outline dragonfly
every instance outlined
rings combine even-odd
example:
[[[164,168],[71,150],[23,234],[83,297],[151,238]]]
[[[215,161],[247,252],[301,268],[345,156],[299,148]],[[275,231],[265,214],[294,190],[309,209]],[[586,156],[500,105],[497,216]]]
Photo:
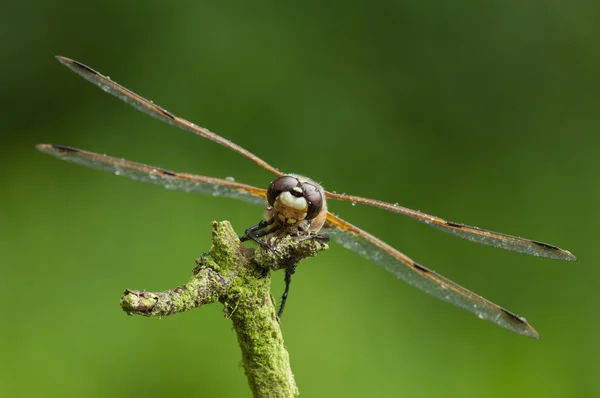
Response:
[[[106,92],[116,97],[137,109],[164,122],[222,145],[252,161],[259,166],[275,175],[275,179],[267,189],[256,187],[231,180],[174,171],[61,145],[49,144],[37,144],[37,149],[63,160],[102,170],[131,179],[172,189],[237,199],[264,207],[266,218],[249,231],[252,239],[274,233],[313,234],[320,231],[325,233],[334,241],[382,267],[407,283],[439,299],[457,306],[501,327],[518,334],[538,339],[540,335],[525,319],[476,294],[418,263],[398,250],[366,231],[335,215],[327,209],[327,200],[343,201],[375,207],[415,219],[425,224],[470,241],[511,251],[558,260],[576,261],[576,257],[568,251],[553,245],[453,222],[415,210],[378,200],[324,190],[319,184],[305,177],[283,173],[254,154],[217,134],[177,116],[156,104],[144,98],[80,62],[61,56],[56,56],[60,63]]]

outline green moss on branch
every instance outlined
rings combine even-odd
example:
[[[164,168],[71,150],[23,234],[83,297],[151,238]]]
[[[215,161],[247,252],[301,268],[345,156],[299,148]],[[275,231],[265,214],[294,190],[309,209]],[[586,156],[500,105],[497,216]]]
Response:
[[[185,311],[218,301],[223,303],[226,317],[231,319],[241,348],[244,369],[251,389],[255,397],[296,397],[298,392],[290,365],[289,356],[285,347],[274,302],[270,294],[271,271],[285,268],[291,263],[296,264],[306,257],[312,257],[328,247],[323,239],[300,239],[289,236],[270,241],[273,250],[261,248],[250,249],[243,246],[229,222],[213,222],[212,231],[213,244],[210,253],[210,259],[203,256],[198,261],[191,280],[178,288],[161,292],[126,290],[121,298],[121,307],[130,315],[165,316]]]

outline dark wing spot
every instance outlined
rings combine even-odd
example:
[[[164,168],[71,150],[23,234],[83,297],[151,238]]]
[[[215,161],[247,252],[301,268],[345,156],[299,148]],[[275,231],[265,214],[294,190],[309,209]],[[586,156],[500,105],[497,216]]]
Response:
[[[79,68],[83,69],[88,72],[92,74],[99,75],[99,73],[93,69],[87,66],[86,65],[74,60],[70,60],[70,62]]]
[[[158,172],[162,174],[174,177],[178,174],[175,173],[167,170],[161,169],[156,169],[157,171]]]
[[[460,228],[458,229],[463,228],[466,226],[463,224],[458,223],[447,221],[446,220],[446,225],[451,226],[449,227]]]
[[[540,246],[541,247],[548,248],[554,250],[562,250],[557,247],[552,245],[537,241],[533,241],[533,239],[531,242],[536,245]]]
[[[174,120],[176,119],[176,116],[165,109],[157,105],[155,105],[157,109],[158,110],[166,116],[171,119]]]
[[[506,317],[512,322],[514,322],[525,325],[528,325],[526,321],[521,317],[508,311],[503,308],[501,308],[501,310]]]
[[[413,266],[418,270],[422,272],[427,274],[431,272],[430,270],[424,267],[417,263],[413,263]]]
[[[59,145],[52,145],[52,147],[61,151],[65,152],[69,152],[76,153],[81,152],[78,149],[67,146]]]

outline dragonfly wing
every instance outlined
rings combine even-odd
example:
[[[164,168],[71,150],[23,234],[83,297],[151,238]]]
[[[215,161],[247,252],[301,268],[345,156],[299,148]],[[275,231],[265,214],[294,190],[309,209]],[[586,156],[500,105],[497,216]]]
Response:
[[[467,240],[482,244],[531,255],[561,260],[576,261],[576,257],[568,251],[562,249],[556,246],[537,241],[527,239],[491,231],[475,227],[449,221],[424,213],[397,205],[381,201],[355,196],[326,192],[326,197],[329,199],[342,200],[376,207],[404,215],[415,219],[446,232]]]
[[[170,189],[197,192],[208,195],[229,197],[242,200],[257,205],[264,205],[266,190],[228,180],[191,174],[174,172],[143,164],[69,147],[49,144],[40,144],[35,147],[41,151],[52,155],[64,160],[109,172],[135,180],[161,186]]]
[[[97,86],[107,93],[112,95],[118,98],[137,109],[162,121],[220,144],[236,152],[253,161],[260,166],[281,177],[282,173],[257,156],[234,143],[208,130],[179,117],[128,89],[122,86],[89,67],[77,61],[61,56],[56,56],[59,62]]]
[[[368,233],[330,213],[327,218],[327,222],[324,227],[324,231],[328,233],[332,239],[346,248],[356,252],[362,256],[389,271],[407,283],[437,298],[455,305],[475,314],[481,319],[487,320],[513,332],[537,339],[539,335],[535,329],[529,325],[525,319],[514,314],[436,273],[422,266],[389,245]]]

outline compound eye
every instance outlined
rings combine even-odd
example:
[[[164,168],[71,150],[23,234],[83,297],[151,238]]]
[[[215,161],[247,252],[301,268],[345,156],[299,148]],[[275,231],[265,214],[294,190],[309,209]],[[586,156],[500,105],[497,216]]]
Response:
[[[274,180],[270,185],[267,191],[267,199],[268,203],[272,206],[275,202],[276,198],[283,192],[288,191],[299,185],[299,181],[295,177],[287,176],[283,176]]]
[[[308,207],[306,219],[310,220],[316,217],[321,211],[323,207],[323,198],[320,191],[314,185],[307,183],[302,184],[302,188],[304,192],[304,197],[307,201]]]

